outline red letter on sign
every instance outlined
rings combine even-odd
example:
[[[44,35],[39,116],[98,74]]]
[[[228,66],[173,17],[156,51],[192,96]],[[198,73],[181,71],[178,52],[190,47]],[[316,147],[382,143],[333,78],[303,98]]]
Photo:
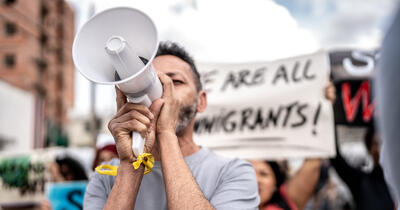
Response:
[[[362,114],[364,122],[368,122],[371,118],[375,107],[375,101],[374,101],[370,104],[369,105],[370,97],[370,85],[368,81],[365,81],[361,83],[360,88],[352,100],[351,97],[351,91],[350,84],[348,83],[343,83],[342,86],[342,99],[347,121],[349,122],[353,122],[355,117],[358,110],[361,99],[362,99]]]

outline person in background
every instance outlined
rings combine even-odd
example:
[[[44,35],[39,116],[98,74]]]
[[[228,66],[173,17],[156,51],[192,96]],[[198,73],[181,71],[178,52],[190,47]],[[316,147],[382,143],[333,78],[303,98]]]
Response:
[[[335,169],[337,173],[346,184],[352,193],[357,210],[374,210],[378,209],[383,210],[394,210],[394,204],[390,194],[388,186],[385,181],[383,171],[379,162],[380,149],[379,140],[379,136],[375,130],[374,124],[372,122],[365,135],[364,142],[368,152],[372,157],[374,166],[372,172],[365,172],[348,164],[341,154],[339,147],[336,128],[335,127],[336,136],[335,134],[336,148],[336,157],[330,160],[331,164]],[[330,83],[326,89],[326,96],[333,104],[335,100],[335,87]]]
[[[308,201],[312,195],[319,180],[321,160],[319,159],[307,159],[297,173],[288,179],[286,178],[286,174],[275,161],[270,161],[254,160],[250,161],[255,169],[257,178],[260,198],[260,202],[259,209],[266,210],[291,210],[304,209]]]
[[[255,169],[257,178],[260,200],[259,209],[268,210],[291,210],[304,209],[307,203],[314,193],[317,186],[318,181],[320,177],[321,159],[306,159],[302,166],[295,175],[287,179],[286,172],[281,168],[277,162],[273,161],[267,161],[257,160],[250,161]],[[335,89],[332,83],[329,82],[324,91],[327,99],[333,103],[335,99]]]
[[[92,167],[93,170],[99,165],[103,162],[107,162],[110,161],[115,158],[118,158],[118,154],[113,137],[109,134],[100,134],[97,139],[96,146],[96,151],[95,156]]]
[[[331,159],[331,163],[340,177],[346,184],[349,188],[353,196],[356,207],[359,210],[374,210],[378,209],[383,210],[394,210],[394,204],[390,194],[389,189],[384,179],[383,171],[379,162],[380,148],[379,141],[379,137],[372,123],[368,128],[364,138],[364,142],[368,152],[372,157],[374,166],[371,172],[365,172],[358,168],[353,167],[347,163],[347,161],[342,157],[337,140],[336,141],[336,150],[337,154],[335,158]]]
[[[343,157],[339,148],[337,131],[335,127],[336,136],[335,134],[336,148],[336,157],[330,160],[331,164],[335,169],[337,173],[346,184],[352,193],[356,207],[356,209],[363,210],[375,209],[390,210],[394,210],[394,205],[390,195],[388,187],[385,181],[382,169],[379,163],[379,156],[380,152],[379,137],[375,131],[373,123],[371,123],[367,130],[364,140],[364,142],[368,152],[371,156],[373,160],[374,166],[373,170],[370,172],[365,172],[358,168],[352,167]],[[336,98],[335,88],[331,82],[326,89],[325,95],[333,104]]]
[[[348,192],[344,189],[344,185],[342,185],[334,178],[330,172],[331,167],[329,160],[323,160],[320,171],[320,177],[312,197],[307,204],[305,210],[349,210],[354,209],[354,205],[352,201],[352,197],[350,197],[350,192]]]
[[[63,155],[61,156],[57,156],[55,160],[55,161],[50,164],[48,169],[50,173],[52,182],[78,181],[87,181],[88,177],[84,168],[78,161],[71,157],[67,155]],[[50,203],[49,200],[43,200],[39,208],[41,210],[51,210],[52,208]]]
[[[62,155],[64,156],[57,156],[54,162],[50,164],[49,169],[51,176],[51,178],[53,182],[74,181],[88,180],[88,177],[84,168],[78,161],[71,157],[67,155],[66,156]]]

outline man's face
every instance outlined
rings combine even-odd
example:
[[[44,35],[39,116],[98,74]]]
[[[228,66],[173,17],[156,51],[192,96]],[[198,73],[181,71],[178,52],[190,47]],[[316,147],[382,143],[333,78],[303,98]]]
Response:
[[[156,71],[162,72],[169,76],[173,82],[175,91],[175,96],[181,103],[180,111],[179,115],[179,119],[176,132],[178,133],[182,131],[187,127],[190,122],[194,117],[196,112],[197,98],[197,92],[195,82],[190,65],[176,56],[168,55],[162,55],[164,56],[159,56],[154,59],[153,64]]]

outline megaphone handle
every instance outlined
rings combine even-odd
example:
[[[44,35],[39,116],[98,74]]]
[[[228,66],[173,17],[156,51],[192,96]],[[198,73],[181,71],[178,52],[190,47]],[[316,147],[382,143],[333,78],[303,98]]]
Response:
[[[140,134],[141,133],[136,132],[132,132],[132,151],[133,151],[135,156],[137,157],[143,153],[144,148],[145,140]]]
[[[137,157],[143,153],[144,149],[145,139],[137,132],[132,132],[132,150],[134,153],[136,157]],[[128,100],[133,103],[139,103],[144,105],[148,107],[150,106],[152,102],[151,101],[147,94],[144,95],[139,97],[129,97],[128,95]]]

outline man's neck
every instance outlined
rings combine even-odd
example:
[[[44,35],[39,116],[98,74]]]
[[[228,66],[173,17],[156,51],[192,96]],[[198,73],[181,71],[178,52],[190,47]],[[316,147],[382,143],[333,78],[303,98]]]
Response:
[[[185,157],[193,154],[199,150],[200,150],[200,146],[196,145],[193,139],[193,132],[192,132],[187,135],[181,135],[183,136],[177,135],[178,139],[178,142],[183,156]]]

